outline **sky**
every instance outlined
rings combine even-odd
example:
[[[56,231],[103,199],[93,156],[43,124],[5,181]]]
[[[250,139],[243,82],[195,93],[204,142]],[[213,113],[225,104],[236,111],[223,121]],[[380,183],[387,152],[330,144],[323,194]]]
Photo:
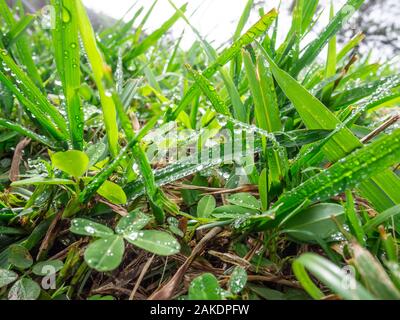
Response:
[[[187,15],[190,19],[191,23],[199,30],[200,34],[210,42],[214,41],[216,46],[222,44],[232,36],[245,6],[247,0],[174,0],[175,5],[180,6],[187,2],[188,6]],[[85,5],[99,12],[105,13],[115,18],[120,19],[129,9],[136,2],[134,9],[126,16],[126,20],[133,16],[137,9],[143,6],[145,10],[151,6],[154,0],[83,0]],[[175,11],[168,0],[159,0],[147,24],[148,31],[154,30],[170,17]],[[177,36],[181,35],[182,30],[186,27],[185,35],[182,42],[182,47],[188,48],[196,38],[184,21],[180,20],[173,28],[173,33]],[[264,8],[266,12],[279,5],[279,0],[266,0],[267,5]],[[281,29],[285,34],[290,24],[289,18],[282,22]],[[255,11],[250,15],[249,24],[256,22],[259,14]],[[328,21],[328,6],[324,6],[326,9],[321,21]],[[288,0],[283,0],[283,6],[287,6],[292,2]],[[335,0],[337,8],[345,0]],[[330,0],[320,0],[322,4],[328,4]]]

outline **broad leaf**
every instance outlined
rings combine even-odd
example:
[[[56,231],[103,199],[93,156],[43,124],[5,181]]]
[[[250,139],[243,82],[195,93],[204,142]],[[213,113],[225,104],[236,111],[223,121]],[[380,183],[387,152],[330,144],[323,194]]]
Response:
[[[251,209],[260,210],[261,208],[261,204],[259,200],[258,200],[252,195],[248,193],[237,193],[230,195],[227,199],[228,202],[234,205],[236,205],[242,207]]]
[[[4,269],[0,269],[0,288],[4,287],[18,279],[18,274],[12,271]]]
[[[54,274],[61,270],[63,268],[64,264],[61,260],[50,260],[48,261],[43,261],[38,263],[33,266],[32,271],[35,275],[42,276],[44,276]]]
[[[229,280],[228,286],[230,290],[233,294],[237,294],[241,292],[244,288],[247,282],[247,275],[246,270],[238,266],[234,268],[234,269]]]
[[[85,261],[90,267],[95,269],[100,272],[112,271],[117,268],[120,264],[122,260],[125,248],[124,242],[122,237],[117,235],[113,235],[108,237],[97,240],[89,245],[84,254]]]
[[[8,262],[14,266],[20,269],[26,269],[30,267],[33,263],[33,259],[30,253],[24,246],[20,245],[12,245],[10,248],[8,258]]]
[[[137,231],[142,229],[150,222],[151,218],[137,209],[131,212],[126,216],[121,218],[121,219],[117,225],[115,231],[119,234],[126,234],[128,233]]]
[[[18,280],[10,289],[8,293],[8,299],[11,300],[36,300],[40,295],[41,290],[39,285],[35,282],[30,279],[26,278],[21,278],[23,279]]]
[[[202,197],[198,203],[197,208],[197,216],[200,217],[207,217],[211,215],[216,206],[216,202],[215,198],[211,195],[207,195],[203,197]]]
[[[315,243],[315,236],[321,239],[329,241],[329,240],[333,241],[337,240],[335,236],[340,232],[332,217],[336,218],[339,222],[343,224],[345,220],[344,209],[341,205],[326,203],[321,203],[308,208],[298,213],[292,218],[288,219],[284,224],[285,229],[290,230],[290,236],[298,240],[308,242]],[[305,230],[305,234],[300,232]],[[299,234],[295,231],[300,231]]]
[[[107,180],[102,185],[97,191],[97,193],[109,201],[114,204],[124,204],[127,202],[127,198],[125,193],[121,187],[115,183],[112,182]]]
[[[63,152],[58,152],[51,155],[51,160],[54,167],[66,173],[71,176],[76,177],[80,177],[88,170],[89,160],[88,156],[84,152],[76,150],[71,150]]]
[[[70,230],[72,232],[81,235],[97,237],[101,238],[105,237],[109,237],[115,233],[109,228],[108,227],[98,223],[85,219],[78,218],[73,220],[72,219]]]
[[[190,300],[221,300],[222,298],[221,292],[222,292],[217,279],[216,280],[215,276],[209,273],[206,273],[194,279],[191,283],[189,287],[189,292],[188,296]]]
[[[133,231],[124,235],[124,238],[129,242],[140,248],[155,254],[163,256],[167,256],[179,253],[180,249],[180,244],[173,236],[168,233],[156,230],[144,230],[142,231]]]

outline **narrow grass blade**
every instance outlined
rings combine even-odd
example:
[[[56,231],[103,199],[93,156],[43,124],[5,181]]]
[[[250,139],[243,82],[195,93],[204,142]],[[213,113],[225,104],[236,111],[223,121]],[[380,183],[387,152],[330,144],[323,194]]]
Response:
[[[17,52],[20,59],[22,63],[26,66],[28,74],[32,79],[35,84],[42,90],[43,86],[42,80],[40,75],[33,60],[31,51],[29,45],[28,38],[24,35],[20,35],[16,42]],[[10,29],[14,29],[18,24],[13,15],[5,0],[0,0],[0,14],[3,18]]]
[[[400,128],[391,134],[375,141],[369,145],[356,151],[333,165],[328,169],[312,177],[296,188],[284,194],[274,205],[278,210],[277,215],[285,215],[307,199],[314,201],[318,201],[326,199],[348,189],[356,186],[361,182],[389,167],[397,162],[400,156]]]
[[[294,261],[292,265],[293,270],[297,278],[311,297],[318,300],[323,298],[324,296],[320,289],[312,282],[305,269],[307,269],[316,277],[333,291],[343,298],[350,300],[375,300],[375,297],[370,294],[359,282],[355,282],[355,288],[353,289],[344,286],[346,279],[345,280],[346,275],[340,268],[328,260],[313,253],[305,253]]]
[[[242,48],[248,45],[267,31],[277,16],[277,11],[274,9],[265,15],[243,35],[228,48],[222,52],[219,56],[213,63],[213,64],[203,71],[202,75],[207,78],[209,78],[216,73],[221,66],[223,66],[231,60],[238,54]],[[195,98],[199,91],[199,88],[195,85],[188,89],[188,90],[183,98],[177,107],[173,110],[166,114],[166,121],[171,121],[176,119],[181,111],[185,109],[189,104]]]
[[[81,105],[79,94],[79,89],[81,84],[80,79],[80,54],[78,34],[78,28],[77,17],[75,13],[75,6],[73,0],[52,0],[52,5],[54,6],[56,14],[56,28],[53,29],[53,42],[55,50],[55,55],[57,67],[63,86],[64,94],[66,99],[70,138],[74,149],[79,150],[83,150],[84,140],[83,136],[84,132],[84,118],[83,109]]]
[[[119,151],[117,118],[116,109],[112,97],[112,84],[110,84],[112,76],[111,69],[105,63],[101,53],[96,43],[96,38],[91,24],[81,0],[72,1],[75,3],[74,11],[77,17],[81,37],[87,56],[92,68],[93,76],[99,91],[103,113],[105,127],[106,129],[110,152],[113,157],[117,156]]]
[[[348,0],[337,13],[327,26],[321,33],[318,38],[309,44],[300,58],[290,71],[290,74],[295,77],[306,67],[310,65],[316,58],[323,49],[330,39],[334,36],[341,30],[343,25],[347,22],[355,11],[363,4],[364,0]]]
[[[264,49],[260,46],[261,51],[269,63],[273,74],[280,87],[291,101],[305,124],[309,129],[334,129],[342,124],[336,116],[294,79],[288,74],[279,68]],[[384,210],[400,202],[400,193],[393,191],[400,188],[400,179],[388,170],[383,172],[362,184],[360,188],[364,195],[380,210]],[[348,154],[355,149],[362,146],[361,142],[352,133],[346,126],[338,132],[324,145],[323,149],[324,153],[330,161],[334,162]],[[369,109],[367,104],[364,109]],[[378,100],[378,97],[372,100]]]
[[[180,18],[180,13],[177,12],[169,19],[158,29],[148,36],[135,48],[129,54],[124,57],[124,63],[128,63],[133,59],[147,51],[149,47],[153,46]],[[188,4],[186,4],[180,8],[181,11],[185,11]]]
[[[51,140],[44,136],[39,135],[17,123],[4,119],[0,118],[0,126],[16,132],[17,132],[23,136],[30,138],[35,141],[39,142],[51,148],[52,149],[57,149]]]

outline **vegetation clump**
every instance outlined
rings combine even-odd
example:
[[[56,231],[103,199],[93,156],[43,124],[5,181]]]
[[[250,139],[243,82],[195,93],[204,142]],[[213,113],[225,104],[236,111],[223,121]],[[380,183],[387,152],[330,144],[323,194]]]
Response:
[[[9,6],[5,0],[0,0],[1,31],[0,48],[0,298],[13,300],[64,299],[102,300],[111,299],[203,299],[207,300],[298,299],[400,299],[399,259],[400,205],[400,130],[394,127],[400,116],[380,117],[389,108],[395,109],[400,98],[400,76],[389,62],[377,63],[359,55],[357,48],[364,37],[359,33],[340,47],[335,38],[364,0],[350,0],[341,8],[331,8],[330,22],[321,32],[315,35],[312,30],[320,15],[318,0],[295,0],[290,30],[282,41],[278,40],[278,12],[260,10],[258,23],[246,28],[254,0],[248,0],[231,42],[218,51],[201,36],[188,18],[185,5],[175,9],[175,13],[150,35],[142,32],[154,6],[146,12],[140,7],[129,21],[120,20],[110,27],[94,31],[81,0],[51,0],[48,9],[26,15],[23,5]],[[184,20],[199,38],[188,51],[180,48],[181,38],[175,39],[168,32],[178,20]]]

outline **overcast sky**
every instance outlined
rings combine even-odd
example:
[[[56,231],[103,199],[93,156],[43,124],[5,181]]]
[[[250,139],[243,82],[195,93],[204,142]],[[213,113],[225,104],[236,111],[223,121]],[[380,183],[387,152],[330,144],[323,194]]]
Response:
[[[187,13],[187,15],[192,23],[208,41],[216,41],[216,45],[220,44],[229,39],[233,34],[237,23],[246,4],[247,0],[173,0],[176,5],[180,6],[187,2],[189,3]],[[149,8],[154,0],[82,0],[87,6],[97,11],[105,13],[117,19],[121,18],[135,2],[136,4],[133,10],[127,15],[127,19],[133,16],[137,9],[141,7]],[[149,30],[153,30],[158,27],[174,13],[174,9],[167,0],[159,0],[146,26]],[[183,43],[183,47],[188,47],[193,41],[196,38],[187,26]],[[173,31],[178,37],[185,26],[185,22],[181,21],[174,26]],[[267,11],[279,5],[279,0],[268,0],[265,9]],[[289,19],[281,19],[281,31],[286,32],[290,24]],[[329,0],[321,0],[320,3],[324,5],[326,14],[322,20],[327,21],[328,6]],[[248,23],[253,23],[258,19],[258,12],[253,12]],[[344,0],[335,0],[334,2],[338,9],[339,5],[345,2]],[[292,1],[284,0],[282,6],[287,6]]]

